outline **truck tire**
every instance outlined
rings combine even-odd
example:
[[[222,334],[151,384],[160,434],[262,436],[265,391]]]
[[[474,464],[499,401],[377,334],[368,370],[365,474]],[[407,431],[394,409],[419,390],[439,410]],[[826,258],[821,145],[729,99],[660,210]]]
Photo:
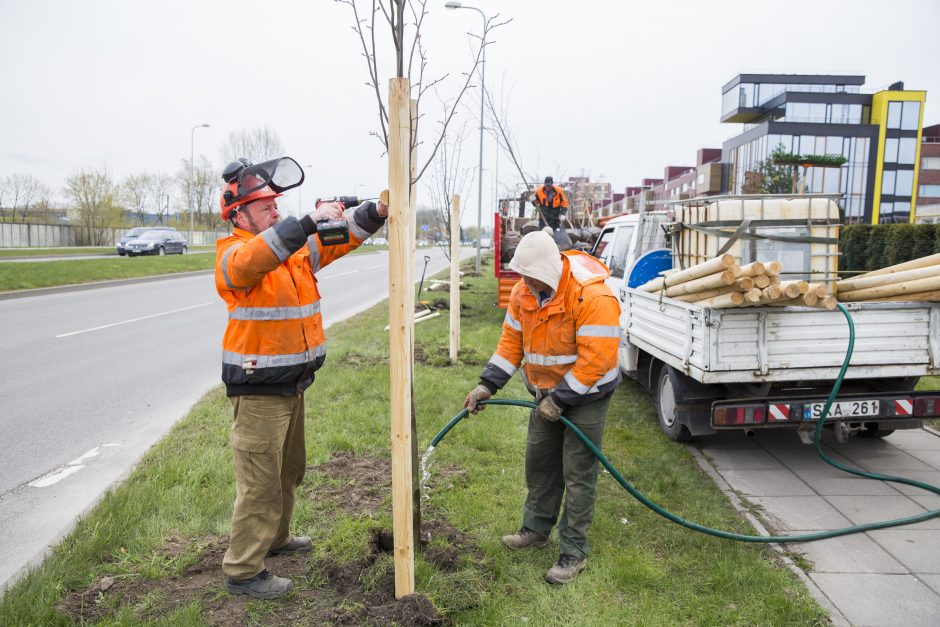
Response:
[[[690,440],[692,436],[687,426],[679,422],[677,415],[677,406],[675,392],[675,387],[670,374],[670,368],[664,365],[660,371],[656,388],[655,401],[660,427],[664,434],[672,440],[678,442],[685,442]]]
[[[858,432],[859,437],[870,439],[878,439],[883,438],[894,433],[894,429],[879,429],[879,423],[864,423],[863,427]]]

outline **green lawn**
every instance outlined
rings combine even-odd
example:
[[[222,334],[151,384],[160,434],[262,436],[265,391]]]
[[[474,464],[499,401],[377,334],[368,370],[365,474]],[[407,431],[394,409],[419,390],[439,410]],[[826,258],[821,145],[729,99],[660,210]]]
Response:
[[[391,554],[379,550],[382,530],[392,529],[388,467],[389,450],[387,305],[383,304],[328,330],[330,353],[325,367],[306,396],[308,473],[298,498],[294,530],[314,537],[313,555],[268,561],[273,572],[292,575],[296,592],[280,601],[250,602],[225,594],[220,565],[234,494],[228,436],[231,408],[220,388],[210,393],[146,456],[123,486],[108,494],[44,562],[0,600],[0,625],[63,625],[77,623],[194,625],[201,624],[404,624],[388,591],[393,574]],[[557,556],[557,538],[546,549],[512,555],[499,544],[499,536],[518,529],[525,492],[523,466],[527,412],[517,408],[492,407],[458,425],[435,451],[423,520],[432,532],[430,545],[416,558],[416,587],[452,625],[826,625],[825,614],[770,548],[698,535],[664,521],[629,497],[608,474],[601,473],[589,568],[577,581],[560,589],[545,584],[541,578]],[[653,407],[638,386],[625,382],[613,397],[604,444],[605,454],[638,488],[669,509],[706,525],[744,532],[751,531],[683,446],[667,440],[658,430]],[[447,361],[448,313],[416,325],[415,405],[421,449],[456,412],[495,346],[504,313],[496,307],[491,261],[480,277],[464,276],[469,289],[462,292],[462,349],[458,366]],[[516,378],[498,397],[525,398]],[[446,298],[446,293],[431,293],[431,300]]]
[[[105,247],[67,247],[45,248],[14,248],[10,249],[6,248],[0,249],[0,258],[15,257],[31,257],[77,255],[93,255],[112,254],[117,255],[115,247],[111,246]]]
[[[0,262],[0,292],[132,278],[213,269],[215,261],[214,247],[199,247],[185,255],[125,257],[114,256],[108,259],[79,259],[27,262]],[[353,253],[367,253],[388,249],[383,246],[368,246],[356,249]]]

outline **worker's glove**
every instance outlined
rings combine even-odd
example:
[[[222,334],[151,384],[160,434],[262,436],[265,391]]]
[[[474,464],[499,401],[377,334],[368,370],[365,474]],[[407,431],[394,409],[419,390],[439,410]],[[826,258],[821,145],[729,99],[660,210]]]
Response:
[[[556,402],[553,394],[547,394],[541,398],[534,410],[536,416],[550,422],[557,422],[563,411],[563,407]]]
[[[492,393],[486,386],[479,384],[469,393],[464,402],[463,407],[474,414],[478,413],[486,407],[478,404],[481,402],[489,399],[492,397]]]

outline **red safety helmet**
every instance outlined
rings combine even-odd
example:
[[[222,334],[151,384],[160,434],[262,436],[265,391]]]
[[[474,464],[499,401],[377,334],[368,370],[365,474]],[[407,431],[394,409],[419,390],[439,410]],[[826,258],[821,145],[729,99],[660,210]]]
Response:
[[[229,220],[238,208],[253,201],[268,198],[276,198],[282,195],[283,191],[299,186],[304,181],[304,172],[297,162],[287,156],[255,165],[246,159],[241,158],[228,164],[224,169],[222,175],[225,185],[220,196],[221,217],[225,220]]]

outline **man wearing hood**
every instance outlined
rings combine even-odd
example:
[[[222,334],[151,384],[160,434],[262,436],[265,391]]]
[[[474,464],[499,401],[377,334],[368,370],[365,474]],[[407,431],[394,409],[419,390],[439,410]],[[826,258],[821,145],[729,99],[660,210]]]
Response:
[[[502,543],[512,550],[544,547],[557,521],[561,556],[544,577],[551,584],[567,584],[585,569],[589,550],[587,535],[593,517],[598,461],[587,447],[558,420],[562,413],[600,448],[611,394],[622,379],[617,358],[620,334],[618,301],[604,282],[610,273],[603,264],[589,255],[574,250],[560,253],[551,235],[538,230],[523,237],[508,267],[523,276],[513,289],[497,349],[483,370],[479,383],[468,395],[463,406],[475,414],[484,408],[479,404],[505,385],[525,359],[522,378],[538,404],[529,417],[525,466],[528,493],[519,532],[502,537]],[[564,496],[564,508],[558,517]]]

